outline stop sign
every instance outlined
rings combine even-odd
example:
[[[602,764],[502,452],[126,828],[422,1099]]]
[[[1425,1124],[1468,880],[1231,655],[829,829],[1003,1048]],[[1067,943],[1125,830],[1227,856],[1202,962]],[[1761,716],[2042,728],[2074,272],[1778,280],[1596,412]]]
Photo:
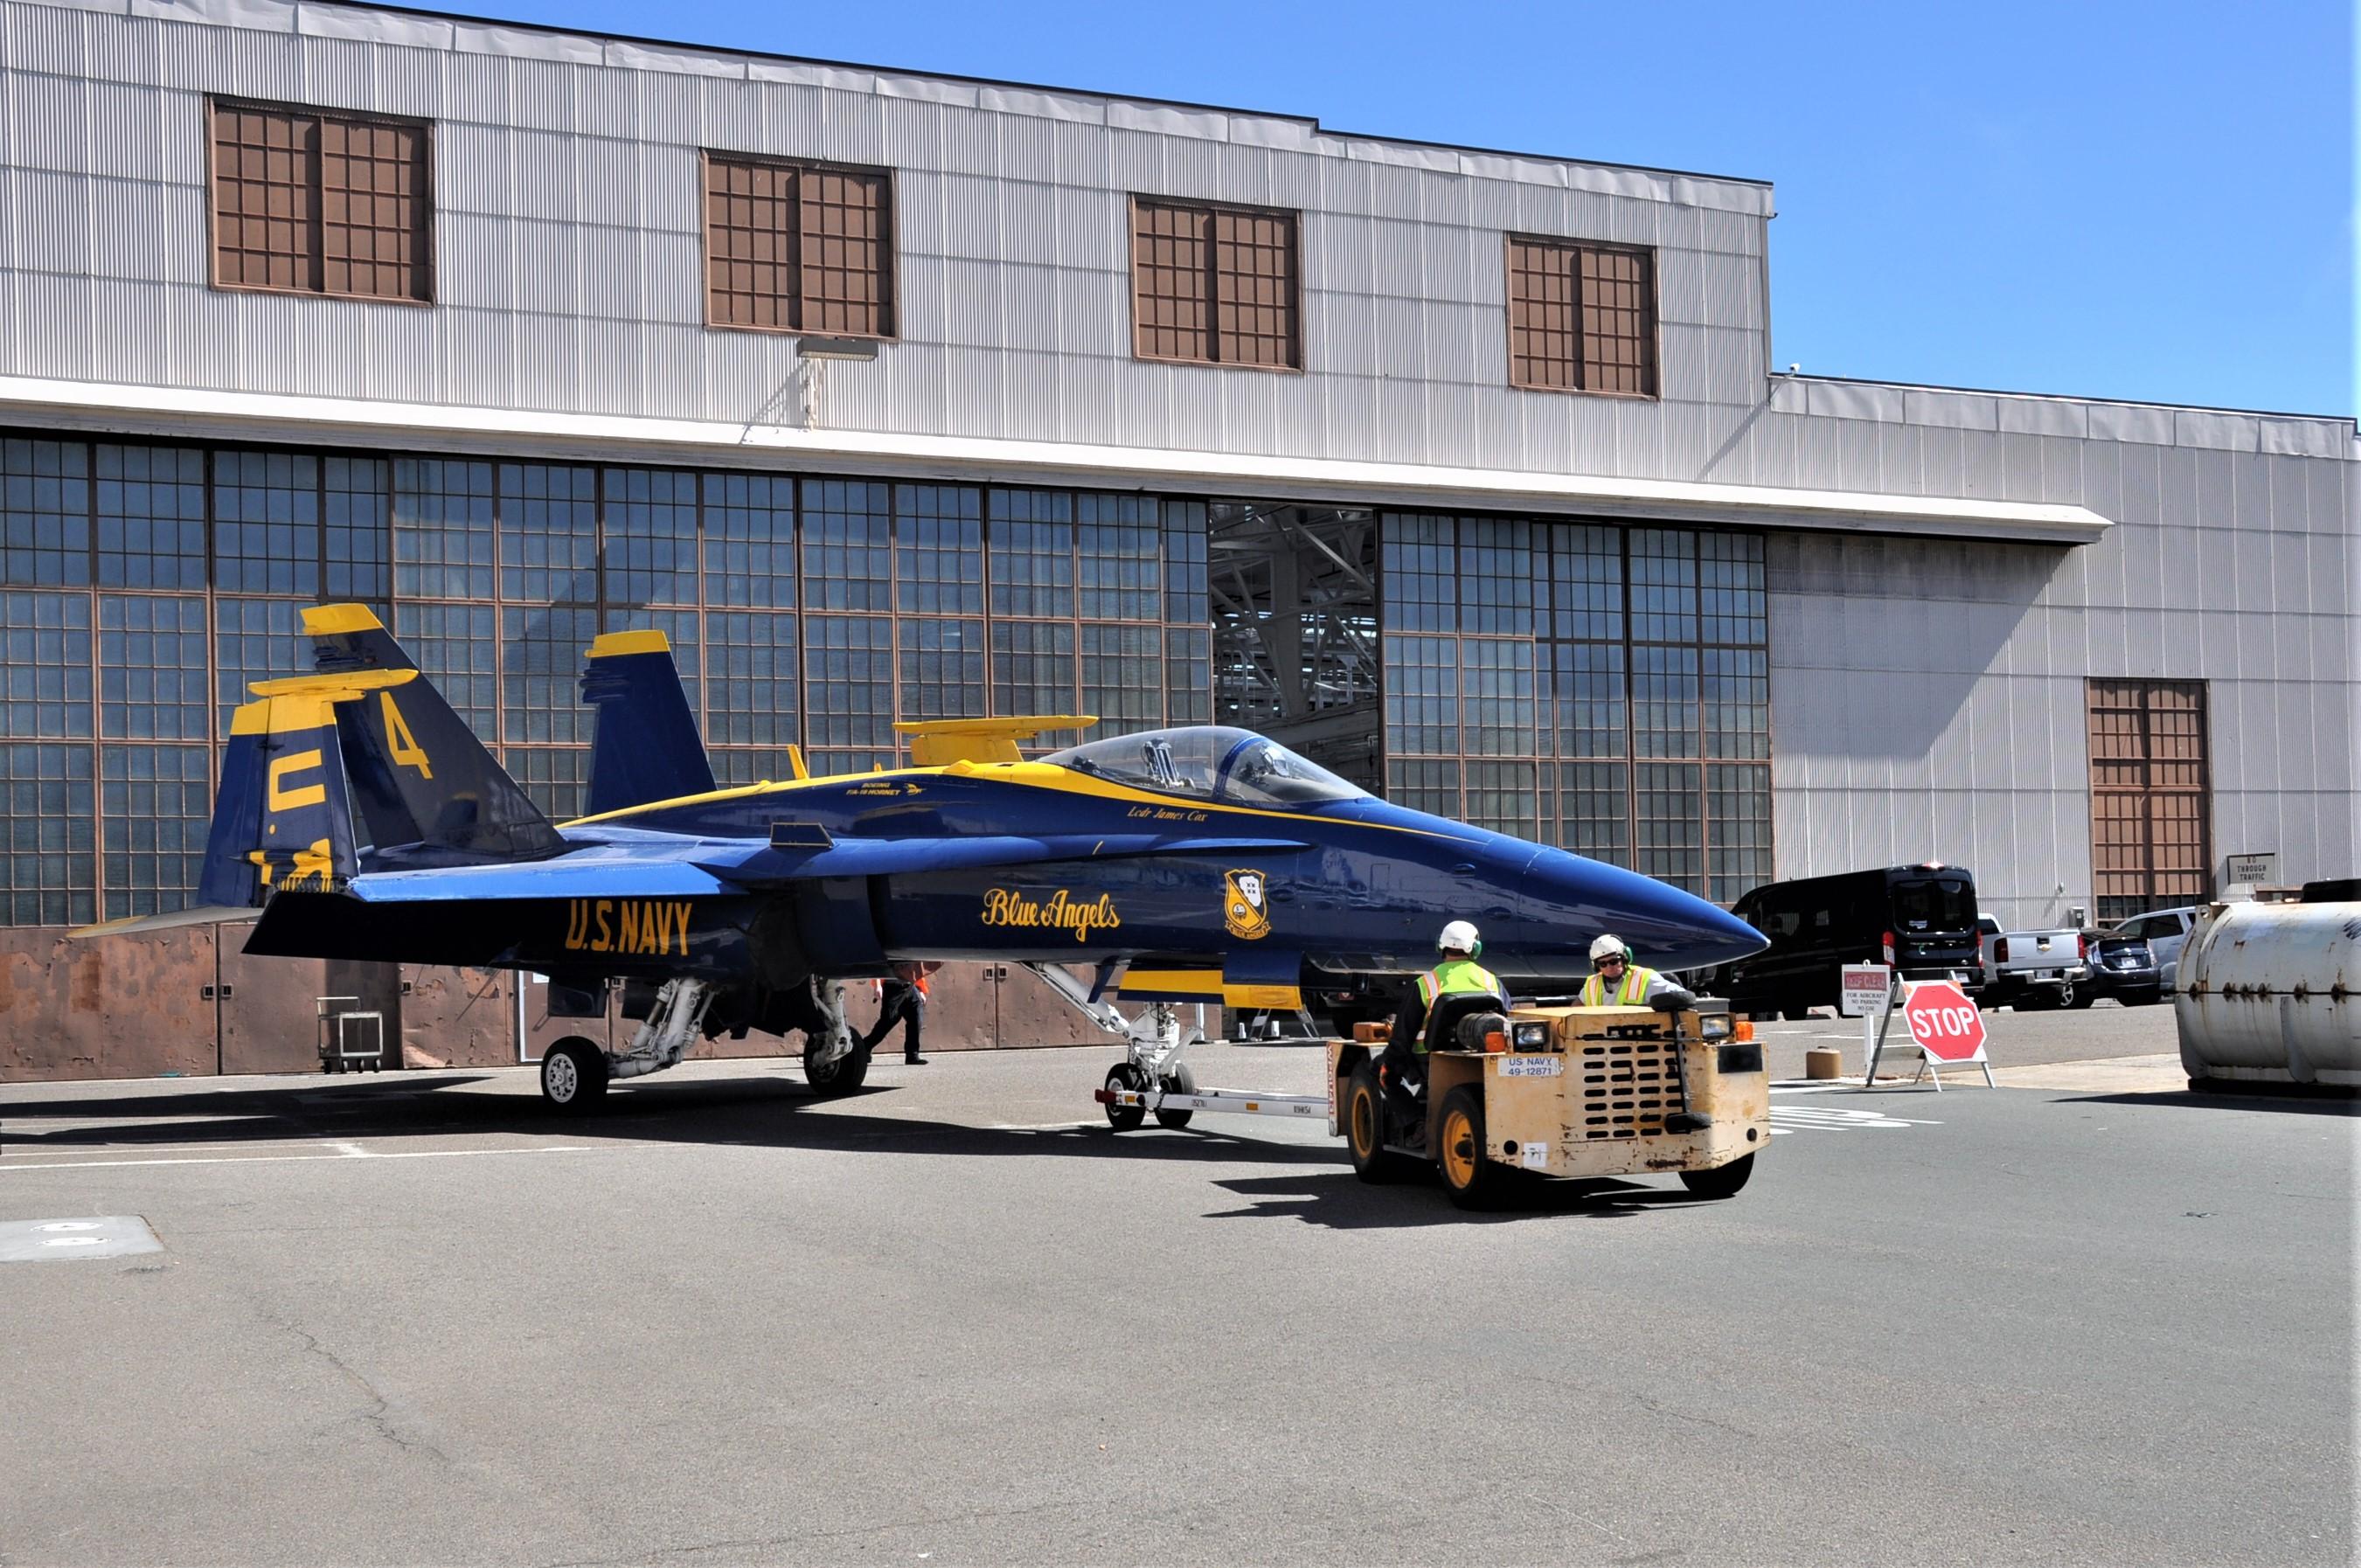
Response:
[[[1915,1044],[1932,1058],[1949,1063],[1982,1060],[1987,1035],[1979,1009],[1956,983],[1946,980],[1912,984],[1902,1013]]]

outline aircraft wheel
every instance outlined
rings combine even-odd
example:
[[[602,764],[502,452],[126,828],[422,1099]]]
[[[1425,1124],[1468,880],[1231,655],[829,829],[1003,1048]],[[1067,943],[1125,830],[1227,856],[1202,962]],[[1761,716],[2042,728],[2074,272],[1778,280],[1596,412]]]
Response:
[[[1165,1076],[1159,1087],[1168,1093],[1193,1094],[1197,1090],[1193,1076],[1185,1063],[1175,1063],[1171,1072]],[[1154,1113],[1160,1126],[1176,1130],[1188,1126],[1193,1115],[1193,1110],[1180,1109],[1177,1110],[1159,1110]]]
[[[1405,1163],[1400,1157],[1388,1152],[1384,1146],[1389,1115],[1375,1063],[1364,1061],[1349,1075],[1345,1091],[1342,1117],[1355,1173],[1364,1182],[1376,1184],[1394,1181],[1405,1174]]]
[[[1455,1204],[1466,1211],[1489,1208],[1509,1171],[1488,1157],[1483,1101],[1479,1088],[1464,1084],[1451,1091],[1444,1100],[1439,1121],[1436,1157],[1444,1186]]]
[[[818,1061],[820,1044],[808,1035],[802,1059],[808,1086],[817,1096],[828,1098],[849,1094],[862,1087],[872,1058],[870,1050],[857,1047],[845,1055],[825,1063]]]
[[[606,1054],[589,1040],[581,1036],[566,1036],[545,1052],[541,1066],[541,1089],[545,1100],[555,1111],[572,1115],[587,1113],[603,1099],[609,1080]]]
[[[1115,1064],[1109,1071],[1104,1083],[1106,1090],[1137,1092],[1145,1091],[1148,1086],[1146,1071],[1128,1060]],[[1107,1103],[1104,1108],[1111,1130],[1119,1133],[1135,1130],[1143,1125],[1146,1118],[1146,1108],[1136,1104]]]
[[[1744,1187],[1751,1177],[1754,1156],[1750,1153],[1732,1162],[1708,1169],[1682,1171],[1678,1173],[1681,1182],[1689,1192],[1701,1198],[1719,1200],[1732,1197]]]

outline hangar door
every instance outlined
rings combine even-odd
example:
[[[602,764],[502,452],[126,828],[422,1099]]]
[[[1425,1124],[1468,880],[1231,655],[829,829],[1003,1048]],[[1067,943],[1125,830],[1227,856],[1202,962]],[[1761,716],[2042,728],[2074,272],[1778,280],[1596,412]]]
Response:
[[[2210,772],[2208,763],[2206,689],[2204,682],[2094,679],[2087,681],[2095,908],[2098,920],[2111,922],[2151,908],[2203,902],[2210,894]]]

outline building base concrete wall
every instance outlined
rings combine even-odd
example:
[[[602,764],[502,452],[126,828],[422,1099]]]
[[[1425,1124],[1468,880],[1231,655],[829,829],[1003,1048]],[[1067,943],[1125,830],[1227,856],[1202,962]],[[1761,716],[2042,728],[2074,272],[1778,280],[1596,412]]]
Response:
[[[0,927],[0,1082],[318,1071],[318,997],[355,997],[349,1007],[383,1014],[383,1070],[516,1066],[514,974],[502,971],[246,957],[238,949],[247,927],[233,925],[74,941],[59,927]],[[937,973],[922,1037],[926,1051],[1106,1044],[1109,1039],[1017,965],[953,964]],[[546,987],[527,982],[526,1035],[534,1056],[564,1036],[585,1036],[603,1047],[627,1044],[636,1025],[611,1005],[605,1019],[553,1017]],[[691,1058],[800,1058],[803,1039],[752,1033],[697,1042]],[[857,1030],[873,1022],[877,1007],[867,981],[848,982],[847,1007]],[[897,1056],[905,1036],[899,1025],[878,1049]],[[1207,1009],[1206,1028],[1216,1037],[1224,1026],[1221,1009]]]

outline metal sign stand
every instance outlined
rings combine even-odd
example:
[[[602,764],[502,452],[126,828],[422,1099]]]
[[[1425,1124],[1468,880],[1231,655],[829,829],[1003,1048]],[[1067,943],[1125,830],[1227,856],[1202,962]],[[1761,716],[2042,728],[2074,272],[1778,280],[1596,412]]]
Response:
[[[1877,1025],[1865,1062],[1863,1090],[1874,1085],[1876,1067],[1885,1047],[1891,1024],[1904,1000],[1903,986],[1898,970],[1890,973],[1885,1004],[1877,1020]]]

